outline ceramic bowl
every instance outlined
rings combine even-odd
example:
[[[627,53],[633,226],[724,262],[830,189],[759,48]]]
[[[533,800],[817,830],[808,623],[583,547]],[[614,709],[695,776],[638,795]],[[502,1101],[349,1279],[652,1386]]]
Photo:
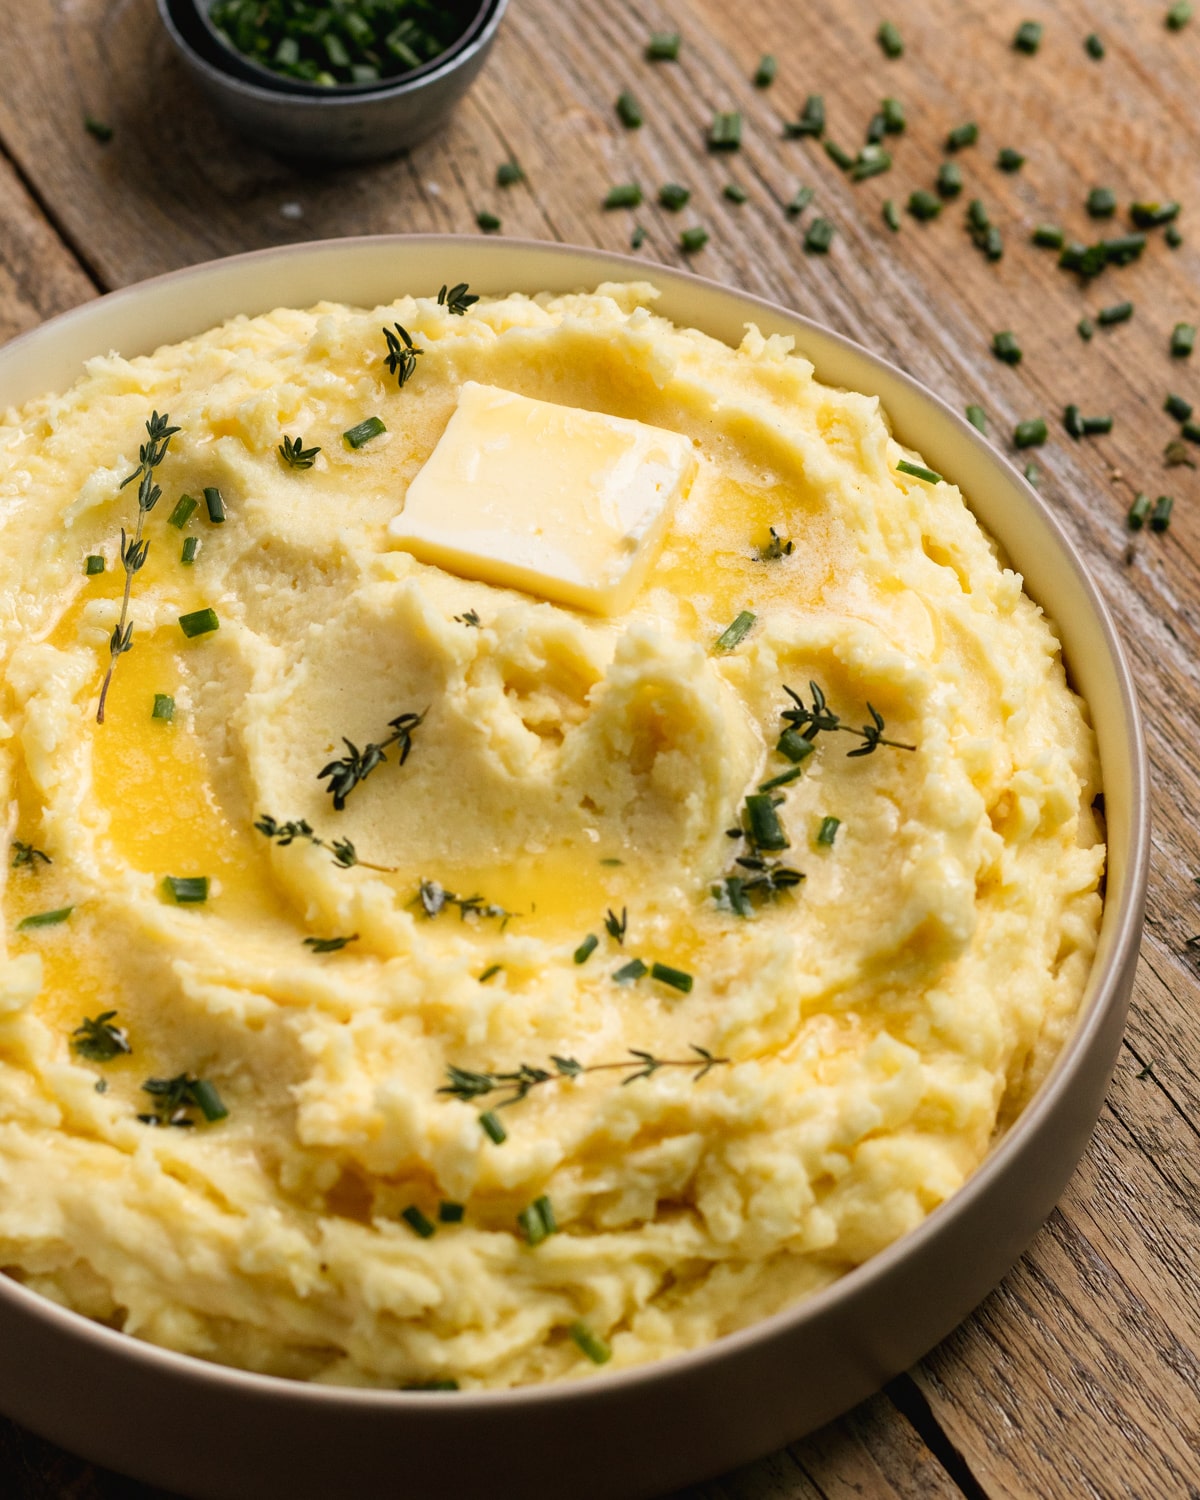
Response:
[[[1107,893],[1098,953],[1076,1025],[1045,1084],[965,1186],[911,1233],[813,1298],[699,1350],[640,1367],[551,1386],[493,1392],[417,1393],[323,1387],[239,1372],[153,1347],[89,1321],[0,1276],[0,1410],[95,1462],[204,1500],[326,1500],[333,1495],[419,1493],[426,1500],[485,1494],[492,1500],[579,1500],[654,1496],[741,1464],[835,1417],[915,1361],[955,1326],[1002,1279],[1058,1199],[1088,1141],[1111,1076],[1133,979],[1142,921],[1150,837],[1145,752],[1131,676],[1103,599],[1045,503],[969,424],[908,376],[849,341],[785,309],[680,272],[594,251],[511,241],[415,236],[333,241],[262,251],[185,270],[115,293],[60,317],[0,349],[0,408],[72,384],[88,357],[114,350],[133,357],[234,316],[333,299],[369,307],[461,278],[479,293],[565,291],[621,279],[651,280],[661,291],[658,311],[733,344],[751,319],[766,333],[790,334],[824,382],[880,395],[899,437],[955,482],[1057,626],[1071,680],[1090,705],[1102,761],[1109,839]]]

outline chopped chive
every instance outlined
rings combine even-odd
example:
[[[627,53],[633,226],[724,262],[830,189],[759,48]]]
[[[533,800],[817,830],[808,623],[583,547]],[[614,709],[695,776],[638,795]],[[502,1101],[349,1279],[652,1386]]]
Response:
[[[1064,425],[1069,435],[1077,439],[1083,435],[1083,421],[1079,406],[1071,404],[1064,409]]]
[[[896,134],[903,133],[906,125],[905,111],[901,102],[895,98],[887,97],[881,101],[881,111],[885,124],[885,130],[890,134]]]
[[[688,254],[699,252],[709,241],[709,232],[702,226],[692,226],[681,233],[679,243],[682,251]]]
[[[612,1351],[607,1342],[595,1333],[584,1322],[576,1321],[570,1325],[568,1330],[570,1337],[584,1355],[594,1364],[603,1365],[611,1359]]]
[[[1200,423],[1190,420],[1185,422],[1181,426],[1181,435],[1190,442],[1200,444]]]
[[[17,925],[17,930],[21,931],[56,925],[65,921],[72,913],[75,908],[71,906],[29,915],[23,918]]]
[[[795,122],[785,123],[784,132],[785,136],[792,138],[804,136],[821,136],[824,130],[826,121],[824,99],[822,95],[812,94],[806,97],[804,106]]]
[[[907,460],[900,460],[897,464],[897,471],[934,485],[943,482],[943,476],[926,467],[912,463]]]
[[[1003,257],[1003,240],[999,230],[994,226],[990,226],[986,232],[982,242],[982,246],[989,261],[996,261]]]
[[[1022,360],[1022,351],[1013,333],[1006,330],[994,333],[991,345],[993,352],[1001,361],[1014,366]]]
[[[979,404],[969,404],[965,410],[966,419],[982,434],[987,434],[987,418],[985,410]]]
[[[1094,60],[1102,60],[1105,55],[1105,46],[1099,35],[1093,32],[1087,36],[1084,43],[1087,54]]]
[[[210,882],[208,876],[184,877],[165,876],[162,883],[164,891],[171,896],[177,904],[202,904],[208,900]]]
[[[444,1377],[409,1383],[400,1388],[406,1392],[433,1392],[456,1391],[460,1389],[459,1381],[452,1377]]]
[[[1185,422],[1192,416],[1193,406],[1183,398],[1175,394],[1169,393],[1165,399],[1164,410],[1179,422]]]
[[[782,733],[776,745],[777,752],[782,754],[789,760],[796,764],[803,762],[815,749],[814,741],[806,738],[797,728],[790,727]]]
[[[1082,418],[1082,434],[1086,436],[1091,435],[1103,435],[1112,431],[1114,420],[1112,416],[1107,414]]]
[[[779,774],[759,784],[758,789],[759,793],[766,793],[788,784],[800,777],[804,773],[801,765],[792,765]],[[804,744],[809,744],[811,749],[811,743],[805,740]]]
[[[214,1085],[207,1080],[197,1079],[190,1085],[189,1092],[193,1103],[202,1113],[209,1124],[228,1117],[229,1113]]]
[[[877,144],[881,142],[887,132],[887,122],[882,112],[878,112],[870,118],[866,134],[866,141],[870,144]]]
[[[744,188],[737,183],[731,182],[725,185],[723,189],[723,196],[729,201],[736,204],[744,204],[748,198],[748,194]]]
[[[932,193],[922,189],[911,192],[907,206],[910,214],[920,221],[928,221],[934,219],[940,214],[943,205],[940,199]]]
[[[955,161],[945,161],[940,165],[936,180],[936,188],[939,195],[945,199],[953,199],[961,193],[963,185],[963,181],[961,169]]]
[[[1173,357],[1180,358],[1190,357],[1193,351],[1196,334],[1196,326],[1185,322],[1179,322],[1174,325],[1170,341],[1170,352]]]
[[[1092,320],[1085,316],[1079,320],[1076,326],[1079,336],[1085,341],[1090,341],[1094,333],[1094,324]]]
[[[776,811],[775,799],[766,794],[754,793],[745,798],[745,808],[748,837],[754,846],[760,850],[777,851],[789,847],[789,842]]]
[[[1091,247],[1091,253],[1096,254],[1100,257],[1097,269],[1102,269],[1104,264],[1127,265],[1138,259],[1146,246],[1146,235],[1139,232],[1111,238],[1100,241],[1098,245]],[[1084,272],[1090,271],[1085,257]]]
[[[181,496],[168,518],[168,524],[182,530],[198,507],[198,501],[186,494]]]
[[[826,154],[844,171],[848,171],[854,166],[856,158],[835,142],[827,138],[823,143]]]
[[[1139,492],[1130,508],[1127,519],[1129,529],[1136,531],[1142,529],[1149,517],[1151,509],[1151,502],[1149,496],[1143,492]]]
[[[758,616],[749,611],[743,609],[718,637],[714,646],[715,650],[725,652],[732,650],[745,639],[755,623]]]
[[[575,950],[573,956],[574,964],[581,965],[586,962],[598,945],[598,937],[594,934],[589,933]]]
[[[826,253],[830,247],[835,231],[834,226],[831,221],[823,217],[817,217],[812,220],[808,227],[804,241],[804,247],[807,252],[814,253]]]
[[[1171,223],[1167,228],[1164,235],[1164,239],[1169,248],[1176,249],[1183,244],[1183,237],[1177,225]]]
[[[833,847],[841,819],[827,815],[822,820],[816,839],[817,844],[828,847]]]
[[[635,225],[630,241],[630,249],[635,250],[640,249],[644,242],[646,237],[646,232],[643,226]]]
[[[102,143],[107,143],[112,140],[114,133],[113,127],[86,113],[83,121],[85,129],[93,138]]]
[[[904,49],[903,41],[898,28],[893,22],[886,20],[880,24],[876,36],[877,41],[887,58],[896,59],[903,55]]]
[[[1165,531],[1169,527],[1171,514],[1173,507],[1173,497],[1165,495],[1160,495],[1155,502],[1149,523],[1151,529],[1157,532]]]
[[[465,1215],[465,1206],[460,1203],[443,1201],[439,1204],[438,1215],[439,1221],[444,1224],[453,1224],[463,1222]]]
[[[1096,187],[1089,192],[1086,202],[1086,208],[1089,215],[1094,218],[1104,218],[1111,217],[1115,212],[1117,205],[1116,193],[1111,189],[1104,187]]]
[[[400,1216],[419,1237],[426,1239],[432,1238],[436,1231],[436,1227],[417,1205],[410,1205],[402,1211]]]
[[[524,171],[514,159],[500,164],[496,172],[496,184],[500,187],[508,187],[524,180],[525,176]]]
[[[1101,326],[1109,326],[1127,321],[1132,317],[1134,310],[1134,305],[1130,300],[1101,309],[1096,316],[1096,321]]]
[[[674,61],[678,59],[681,39],[679,32],[653,32],[645,49],[646,60],[655,61]]]
[[[677,211],[683,208],[691,198],[691,190],[679,183],[665,183],[658,191],[658,201],[661,206],[670,211]]]
[[[1013,437],[1014,445],[1019,449],[1042,445],[1047,440],[1048,430],[1045,420],[1040,418],[1020,422],[1015,427]]]
[[[494,1144],[502,1144],[507,1138],[507,1133],[495,1111],[491,1110],[481,1113],[478,1118],[481,1127]]]
[[[881,212],[884,222],[892,232],[898,232],[901,226],[900,213],[894,201],[889,198],[884,201]]]
[[[851,181],[860,182],[890,170],[892,166],[892,156],[878,144],[867,143],[862,149],[850,169]]]
[[[1024,21],[1018,28],[1014,36],[1013,43],[1014,49],[1029,55],[1037,54],[1042,40],[1043,28],[1041,23],[1034,21]]]
[[[1061,250],[1064,244],[1065,237],[1062,230],[1052,224],[1039,224],[1035,229],[1031,237],[1034,244],[1040,247]]]
[[[814,189],[807,186],[801,186],[796,191],[792,198],[786,206],[785,211],[789,217],[795,217],[801,214],[806,207],[811,203],[815,195]]]
[[[1165,24],[1168,29],[1175,31],[1181,30],[1191,20],[1194,13],[1194,7],[1190,0],[1178,0],[1168,8],[1165,17]]]
[[[753,79],[754,86],[762,90],[768,87],[776,80],[778,66],[776,57],[771,54],[764,54],[761,58]]]
[[[168,722],[173,721],[175,710],[175,701],[173,696],[165,694],[156,693],[153,700],[152,719]]]
[[[707,143],[710,151],[734,151],[740,149],[742,132],[742,114],[737,111],[718,112],[714,116],[708,132]]]
[[[215,611],[211,608],[205,608],[179,617],[179,624],[185,636],[189,638],[194,638],[219,629],[219,619]]]
[[[603,207],[607,210],[622,208],[631,208],[640,206],[643,201],[643,195],[640,185],[636,183],[629,183],[614,186],[609,189],[603,201]]]
[[[199,541],[197,537],[192,536],[184,539],[180,560],[183,565],[193,565],[199,546]]]
[[[615,104],[616,113],[622,124],[629,129],[639,128],[644,122],[642,110],[637,100],[631,92],[626,90],[620,93]]]
[[[1000,150],[997,156],[996,164],[999,169],[1010,173],[1018,171],[1024,164],[1026,159],[1023,154],[1011,147],[1005,147]]]
[[[379,417],[372,416],[357,424],[343,433],[344,442],[352,449],[357,450],[387,430],[385,425]]]
[[[103,555],[88,555],[85,559],[85,576],[96,576],[104,573],[106,564]]]
[[[1042,474],[1040,469],[1036,463],[1030,461],[1024,466],[1023,473],[1025,480],[1036,488],[1040,485]]]
[[[485,984],[502,971],[502,965],[498,963],[493,963],[484,969],[478,977],[478,983]]]
[[[205,487],[203,493],[210,522],[214,524],[222,524],[226,519],[226,508],[220,490],[215,487]]]
[[[638,981],[649,971],[646,965],[640,958],[634,958],[614,971],[611,976],[614,981],[620,984]]]
[[[977,198],[970,201],[967,214],[968,225],[974,231],[986,231],[990,226],[990,217],[983,201]]]
[[[489,210],[481,210],[476,213],[476,223],[478,228],[485,233],[492,233],[499,232],[502,227],[502,222],[499,216]]]
[[[978,125],[973,121],[969,121],[951,129],[945,141],[945,149],[953,152],[976,143],[979,133]]]
[[[693,976],[681,970],[655,961],[651,967],[650,972],[651,978],[677,990],[682,993],[687,994],[691,992],[694,983]]]
[[[1170,223],[1176,219],[1182,207],[1176,200],[1165,203],[1140,201],[1132,203],[1130,207],[1130,216],[1134,224],[1141,229],[1157,228]]]

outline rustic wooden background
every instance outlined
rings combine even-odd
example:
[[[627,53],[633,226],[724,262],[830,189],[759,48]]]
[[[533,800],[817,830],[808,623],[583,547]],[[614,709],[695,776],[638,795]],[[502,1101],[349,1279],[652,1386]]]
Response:
[[[1175,321],[1200,322],[1200,17],[1177,31],[1165,26],[1168,0],[886,0],[738,0],[513,0],[490,64],[446,131],[405,158],[354,170],[296,169],[235,138],[187,83],[148,0],[25,0],[5,5],[0,55],[0,339],[99,293],[198,260],[287,241],[378,231],[476,231],[476,213],[495,212],[507,233],[625,250],[635,221],[646,228],[643,259],[677,264],[680,229],[702,223],[712,238],[688,263],[703,275],[771,297],[832,325],[904,367],[954,403],[982,403],[1004,450],[1016,420],[1045,415],[1051,440],[1035,454],[1042,490],[1084,553],[1116,614],[1141,685],[1157,794],[1147,938],[1126,1041],[1095,1137],[1064,1199],[1017,1268],[969,1321],[893,1386],[816,1435],[675,1500],[882,1500],[886,1497],[1200,1497],[1200,1004],[1188,936],[1200,930],[1198,721],[1200,476],[1162,460],[1177,425],[1161,410],[1168,389],[1200,403],[1200,360],[1171,359],[1167,343]],[[1033,224],[1051,220],[1082,240],[1115,233],[1133,199],[1182,199],[1183,246],[1171,250],[1157,230],[1140,262],[1083,285],[1028,241]],[[146,1487],[98,1471],[0,1420],[0,1494],[37,1500],[149,1500]],[[882,96],[899,97],[909,118],[891,173],[854,185],[814,141],[782,138],[808,92],[825,95],[831,138],[855,151]],[[973,118],[980,142],[958,153],[966,190],[934,223],[885,227],[881,203],[933,184],[948,129]],[[1124,517],[1135,490],[1176,497],[1169,532],[1130,534]],[[991,264],[969,243],[963,209],[979,195],[1004,235],[1005,257]],[[744,143],[737,154],[708,154],[704,133],[716,109],[744,112]],[[1116,418],[1111,436],[1071,441],[1059,421],[1065,402]],[[1135,316],[1084,343],[1074,329],[1080,315],[1130,298]],[[684,36],[678,63],[645,61],[648,33],[677,28]],[[1112,187],[1122,206],[1116,221],[1090,222],[1083,201],[1095,185]],[[603,211],[605,189],[635,179],[648,193],[640,210]],[[804,252],[805,227],[819,211],[837,226],[828,255]],[[1016,332],[1025,360],[1013,369],[988,352],[998,329]],[[646,124],[628,132],[612,110],[623,87],[641,100]],[[1045,22],[1037,56],[1012,50],[1013,31],[1026,18]],[[901,28],[905,55],[888,61],[873,39],[885,16]],[[682,213],[659,209],[654,194],[668,180],[693,189]],[[750,80],[763,52],[778,56],[778,79],[761,91]],[[816,203],[795,220],[784,210],[800,184],[816,189]],[[527,181],[500,189],[495,168],[515,156]],[[1015,175],[994,166],[1004,145],[1028,157]],[[85,112],[114,128],[107,145],[83,130]],[[721,195],[732,180],[750,195],[740,207]],[[1094,30],[1107,50],[1098,62],[1083,47]]]

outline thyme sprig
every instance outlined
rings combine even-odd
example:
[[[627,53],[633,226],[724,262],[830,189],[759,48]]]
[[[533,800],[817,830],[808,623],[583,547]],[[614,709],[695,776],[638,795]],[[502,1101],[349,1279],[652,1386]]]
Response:
[[[438,294],[437,303],[446,307],[449,314],[464,315],[470,306],[479,301],[479,296],[469,293],[468,283],[463,282],[450,287],[443,285]]]
[[[504,1093],[508,1096],[499,1100],[493,1107],[502,1108],[521,1102],[535,1087],[593,1073],[620,1071],[629,1075],[620,1080],[623,1086],[649,1078],[663,1068],[688,1068],[694,1070],[692,1081],[697,1083],[714,1068],[732,1063],[729,1057],[716,1057],[708,1049],[689,1043],[693,1058],[661,1058],[648,1051],[630,1048],[630,1060],[584,1065],[574,1058],[551,1055],[549,1069],[521,1063],[515,1070],[480,1073],[450,1065],[447,1070],[449,1082],[437,1091],[468,1102],[496,1093]]]
[[[142,1085],[142,1090],[150,1095],[153,1102],[151,1112],[137,1114],[137,1119],[146,1125],[192,1128],[197,1122],[190,1111],[198,1108],[207,1123],[214,1123],[227,1117],[228,1111],[214,1086],[209,1082],[185,1072],[170,1079],[149,1078]]]
[[[385,873],[396,873],[396,869],[360,859],[351,840],[345,839],[327,841],[316,835],[306,820],[295,820],[281,823],[268,814],[264,814],[253,825],[256,830],[282,847],[287,847],[297,840],[304,840],[329,852],[335,864],[342,868],[351,868],[357,866]]]
[[[627,908],[623,907],[619,919],[612,909],[607,909],[604,921],[604,926],[606,931],[618,944],[623,946],[628,926]]]
[[[139,447],[139,466],[122,482],[121,489],[138,480],[138,516],[132,541],[122,526],[120,554],[126,575],[120,617],[110,639],[110,661],[102,684],[96,715],[96,723],[104,723],[106,698],[119,656],[132,649],[133,624],[127,622],[133,576],[144,566],[150,543],[143,539],[144,519],[161,497],[161,489],[154,481],[154,471],[164,460],[171,438],[181,429],[169,425],[169,415],[153,412],[146,424],[148,440]]]
[[[781,716],[790,727],[800,732],[803,738],[811,742],[821,732],[846,732],[859,736],[865,743],[847,753],[849,759],[872,754],[881,744],[908,751],[916,751],[916,746],[884,737],[885,721],[868,701],[867,706],[872,722],[861,727],[843,724],[838,715],[829,709],[825,695],[818,684],[810,680],[809,687],[812,698],[812,707],[806,706],[801,696],[785,684],[783,690],[796,706],[783,711]]]
[[[795,546],[794,541],[790,538],[783,536],[771,525],[768,530],[770,539],[766,544],[756,547],[755,556],[758,561],[770,561],[779,560],[793,553]]]
[[[368,743],[361,753],[354,743],[343,737],[348,752],[347,756],[330,762],[317,775],[319,780],[328,778],[330,784],[324,789],[331,794],[335,810],[341,811],[350,792],[387,759],[385,751],[394,744],[399,745],[399,764],[403,765],[412,750],[412,735],[424,720],[428,709],[420,713],[406,712],[389,721],[392,734],[379,743]]]
[[[37,862],[41,861],[48,865],[52,863],[51,857],[42,851],[27,843],[20,841],[14,841],[12,847],[13,858],[10,865],[14,869],[25,867],[36,873],[38,866]]]
[[[295,470],[306,470],[312,468],[321,450],[320,445],[304,449],[302,437],[293,438],[285,435],[278,449],[280,457],[287,466]]]
[[[382,329],[387,349],[384,362],[388,372],[396,377],[398,386],[402,388],[410,377],[415,373],[417,359],[424,351],[414,345],[410,335],[402,325],[395,323],[394,332],[386,327]]]
[[[487,918],[500,918],[502,929],[515,914],[496,904],[487,902],[483,896],[478,894],[467,897],[463,897],[447,890],[437,881],[422,880],[411,905],[419,903],[427,918],[436,918],[449,906],[458,906],[462,921],[469,915]]]
[[[71,1033],[71,1048],[78,1055],[90,1061],[107,1062],[122,1054],[130,1054],[132,1050],[126,1030],[112,1023],[118,1012],[113,1009],[102,1012],[96,1018],[87,1018]]]

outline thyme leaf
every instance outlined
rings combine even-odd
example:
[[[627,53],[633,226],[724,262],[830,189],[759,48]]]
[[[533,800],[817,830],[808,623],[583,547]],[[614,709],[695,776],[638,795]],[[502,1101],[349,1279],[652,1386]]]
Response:
[[[415,372],[417,359],[424,351],[415,346],[408,332],[397,322],[393,325],[394,331],[385,327],[382,330],[387,348],[384,363],[389,373],[395,376],[399,387],[403,387],[407,381]]]
[[[419,903],[427,918],[436,918],[449,906],[458,906],[461,920],[465,920],[468,915],[486,918],[500,918],[502,930],[515,914],[498,905],[486,902],[483,896],[478,894],[464,897],[448,891],[439,882],[422,880],[417,893],[410,905]]]
[[[305,449],[301,437],[293,438],[285,435],[278,449],[280,457],[287,466],[295,470],[306,470],[312,468],[321,450],[320,445]]]
[[[806,706],[801,696],[785,685],[783,689],[795,706],[783,711],[781,716],[787,724],[801,733],[803,738],[812,742],[820,732],[846,732],[859,736],[865,743],[847,753],[849,759],[872,754],[881,744],[909,751],[915,751],[917,746],[885,738],[885,722],[876,709],[868,702],[867,707],[872,722],[859,727],[842,724],[838,715],[829,709],[825,695],[817,683],[810,681],[809,687],[812,698],[812,706]]]
[[[78,1055],[90,1061],[107,1062],[122,1054],[130,1054],[132,1050],[125,1029],[111,1024],[117,1014],[117,1010],[106,1010],[94,1018],[87,1018],[71,1033],[71,1048]]]
[[[470,306],[479,301],[479,296],[469,293],[468,283],[463,282],[452,287],[442,286],[438,294],[438,304],[445,306],[448,312],[455,315],[464,315]]]
[[[394,744],[399,745],[399,764],[403,765],[412,750],[412,735],[424,720],[428,709],[420,713],[406,712],[388,722],[392,734],[379,743],[368,743],[362,751],[352,742],[343,736],[348,755],[330,762],[317,774],[318,780],[328,779],[329,784],[325,789],[332,797],[335,810],[342,811],[349,793],[387,759],[385,750]]]
[[[197,1122],[191,1112],[197,1108],[208,1123],[214,1123],[227,1117],[229,1112],[213,1084],[185,1072],[169,1079],[149,1078],[142,1085],[142,1090],[150,1095],[152,1100],[152,1112],[137,1114],[138,1121],[153,1126],[193,1127]]]
[[[51,857],[42,851],[27,843],[20,841],[14,841],[12,847],[13,856],[10,866],[14,869],[25,867],[36,873],[38,866],[36,862],[41,861],[47,865],[52,863]]]

